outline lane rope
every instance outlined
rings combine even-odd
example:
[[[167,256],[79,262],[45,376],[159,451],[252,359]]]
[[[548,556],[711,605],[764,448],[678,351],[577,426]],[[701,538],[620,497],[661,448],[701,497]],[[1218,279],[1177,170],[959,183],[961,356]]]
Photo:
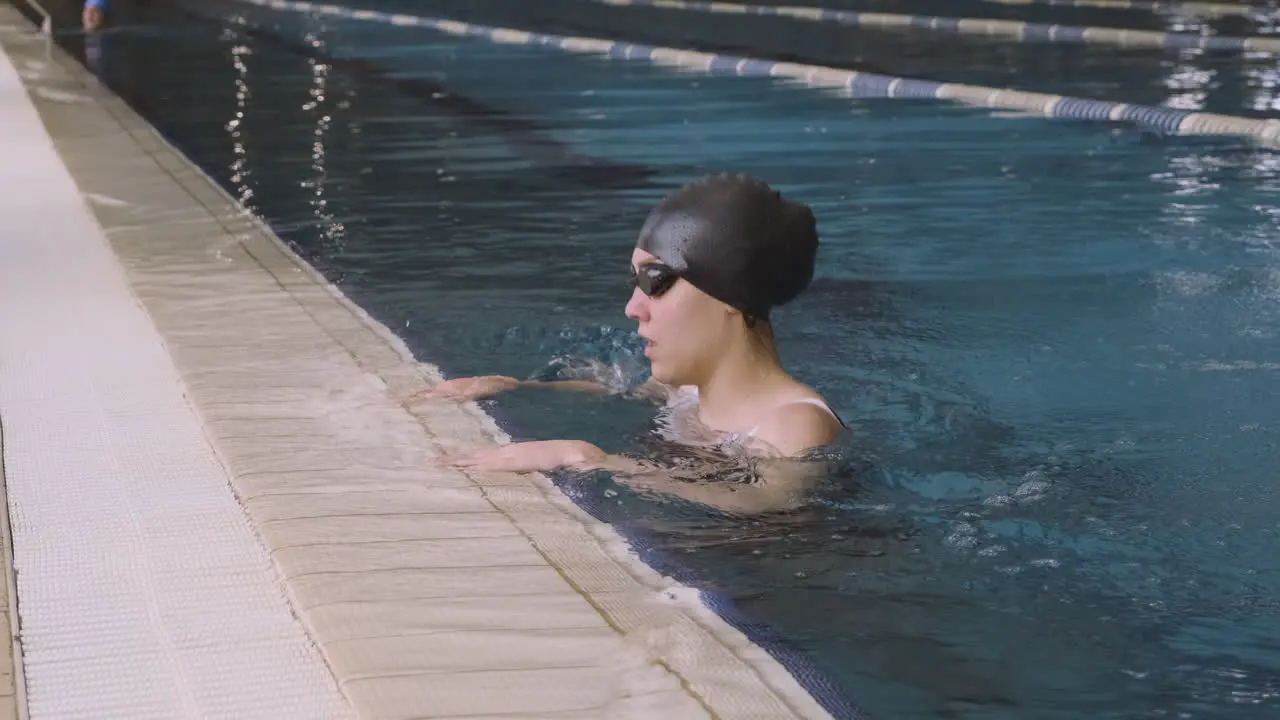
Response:
[[[1261,119],[1007,89],[874,74],[822,66],[714,54],[582,37],[559,36],[416,15],[389,13],[295,0],[234,0],[238,2],[278,10],[316,14],[409,27],[421,27],[454,36],[479,39],[502,44],[543,46],[581,54],[593,54],[615,59],[641,60],[682,71],[702,72],[715,75],[758,76],[780,78],[854,98],[919,99],[943,100],[990,109],[1016,111],[1056,119],[1129,122],[1169,135],[1203,135],[1248,137],[1267,147],[1280,147],[1280,120]]]
[[[1280,53],[1280,38],[1251,36],[1243,37],[1116,28],[1050,24],[998,19],[964,18],[853,11],[819,7],[793,6],[749,5],[737,2],[701,2],[693,0],[588,0],[596,3],[613,6],[650,7],[671,10],[731,15],[779,16],[808,21],[884,30],[919,30],[967,36],[993,37],[1028,43],[1081,44],[1090,45],[1110,44],[1125,47],[1171,49],[1200,49],[1238,53],[1251,52]]]

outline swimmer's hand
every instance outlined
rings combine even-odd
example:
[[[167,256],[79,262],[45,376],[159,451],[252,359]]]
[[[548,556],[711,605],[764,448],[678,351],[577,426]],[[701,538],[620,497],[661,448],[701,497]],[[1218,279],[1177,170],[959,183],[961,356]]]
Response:
[[[485,471],[525,472],[548,471],[562,468],[585,469],[596,467],[606,459],[606,453],[592,444],[577,440],[551,440],[514,443],[459,455],[447,456],[441,459],[444,463],[462,469],[471,469]]]

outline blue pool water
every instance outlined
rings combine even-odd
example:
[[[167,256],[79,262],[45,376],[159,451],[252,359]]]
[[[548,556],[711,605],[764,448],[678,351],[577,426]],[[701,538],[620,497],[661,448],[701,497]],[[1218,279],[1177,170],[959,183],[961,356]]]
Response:
[[[816,208],[823,240],[814,288],[776,318],[785,360],[826,395],[855,431],[855,472],[833,478],[804,511],[754,519],[734,518],[692,505],[634,496],[605,478],[559,478],[564,488],[595,513],[642,540],[646,558],[729,601],[876,718],[1274,718],[1280,705],[1280,496],[1273,468],[1280,434],[1280,157],[1237,140],[1160,138],[1131,127],[994,116],[987,111],[922,101],[852,101],[760,79],[679,74],[646,65],[448,38],[413,29],[268,11],[219,0],[187,6],[156,4],[108,39],[93,66],[160,129],[360,303],[450,375],[498,372],[527,376],[561,353],[636,364],[631,326],[623,317],[628,253],[648,205],[709,168],[751,170]],[[928,79],[958,79],[1162,104],[1193,102],[1220,112],[1266,114],[1272,59],[1091,48],[1028,47],[953,38],[910,39],[858,31],[866,48],[845,58]],[[582,437],[614,450],[636,449],[650,410],[629,402],[528,391],[488,406],[516,438]],[[689,46],[703,40],[820,56],[822,30],[761,19],[722,29],[712,17],[638,20],[583,5],[574,27]],[[379,2],[377,7],[556,31],[552,10],[511,3]],[[1075,12],[1083,24],[1116,24],[1117,14]]]

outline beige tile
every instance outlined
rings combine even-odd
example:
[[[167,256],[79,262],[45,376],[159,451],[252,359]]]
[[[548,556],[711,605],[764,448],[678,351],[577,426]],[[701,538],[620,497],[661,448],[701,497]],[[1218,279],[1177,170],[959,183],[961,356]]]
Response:
[[[600,541],[579,524],[562,518],[529,522],[525,519],[517,518],[517,524],[523,533],[528,536],[536,548],[554,564],[561,568],[567,580],[581,591],[589,594],[602,593],[619,593],[642,590],[635,576],[601,548]]]
[[[206,420],[255,419],[310,419],[323,417],[324,413],[312,405],[299,405],[286,402],[256,403],[220,402],[210,399],[212,392],[199,395],[189,392],[188,396],[193,402],[199,415]],[[338,469],[334,467],[323,468],[309,467],[268,467],[245,470],[235,469],[235,473],[252,472],[282,472],[296,470]],[[293,465],[296,463],[285,463],[285,465]]]
[[[493,488],[507,487],[530,488],[535,487],[534,481],[530,475],[526,474],[506,472],[486,472],[468,471],[467,476],[476,486],[488,489]]]
[[[285,456],[293,457],[321,453],[327,454],[336,452],[344,455],[352,450],[348,448],[334,447],[330,436],[324,432],[306,435],[262,434],[247,436],[228,437],[223,435],[214,435],[219,444],[220,454],[226,459],[234,463],[252,464]]]
[[[15,670],[15,662],[13,656],[13,648],[8,613],[0,613],[0,622],[4,623],[0,630],[0,695],[12,695],[15,690],[14,674]]]
[[[405,363],[381,371],[380,375],[386,381],[388,394],[398,399],[429,388],[437,381],[430,378],[419,368]]]
[[[354,466],[356,459],[347,449],[318,447],[302,450],[274,452],[257,448],[244,448],[237,441],[225,442],[217,441],[220,456],[233,474],[238,475],[266,473],[301,473],[315,471],[335,471]],[[235,403],[216,405],[205,400],[205,396],[198,393],[189,394],[200,407],[202,416],[216,418],[269,417],[316,417],[315,412],[308,412],[297,404],[279,402],[250,405]],[[264,507],[275,507],[281,503],[264,504]]]
[[[535,484],[523,486],[495,487],[487,492],[488,497],[498,506],[516,516],[555,522],[570,517],[562,507],[552,504],[544,490]]]
[[[278,373],[287,372],[290,364],[298,361],[298,355],[292,350],[277,348],[268,344],[246,346],[240,343],[228,343],[223,345],[205,346],[176,346],[171,344],[169,349],[179,369],[184,372],[203,372],[223,370],[243,371],[250,370],[265,373]],[[334,368],[354,367],[354,363],[348,354],[331,346],[316,345],[313,351],[303,355],[309,363],[327,362]]]
[[[326,424],[323,418],[313,418],[272,420],[268,419],[254,419],[250,418],[210,420],[205,423],[210,433],[224,441],[234,439],[264,437],[285,437],[326,436]]]
[[[604,629],[609,626],[584,598],[569,591],[557,594],[495,597],[455,597],[412,600],[318,605],[308,611],[307,620],[324,643],[346,640],[422,635],[446,631],[461,631],[581,629]]]
[[[333,339],[352,352],[362,368],[375,372],[400,366],[404,361],[396,351],[390,347],[377,335],[367,328],[351,328],[336,328],[331,331]]]
[[[367,327],[363,320],[341,305],[327,292],[313,285],[291,291],[295,299],[299,303],[299,307],[305,307],[308,314],[313,320],[328,331],[359,332],[368,332],[372,336],[366,338],[369,343],[382,343],[381,338]]]
[[[299,607],[306,609],[320,604],[369,602],[392,600],[417,600],[431,598],[523,596],[541,594],[563,594],[566,588],[564,581],[554,568],[541,563],[539,558],[533,557],[539,564],[478,567],[473,566],[399,569],[343,573],[322,573],[295,577],[290,584]]]
[[[543,557],[522,537],[440,539],[345,545],[330,545],[282,548],[271,553],[287,578],[320,573],[354,573],[370,571],[423,568],[477,568],[545,564]]]
[[[294,495],[266,495],[246,500],[250,514],[259,522],[302,518],[357,515],[420,514],[491,512],[493,508],[476,488],[454,487],[438,487],[411,491],[386,491],[335,493],[302,493]]]
[[[643,656],[636,656],[635,648],[629,648],[616,632],[604,626],[587,629],[576,628],[523,630],[443,631],[420,635],[335,641],[324,644],[323,651],[343,681],[384,676],[552,668],[568,668],[615,664],[622,657],[632,657],[632,664],[643,665]]]
[[[437,457],[428,446],[401,445],[397,446],[375,445],[362,447],[354,438],[330,436],[327,446],[306,438],[273,438],[224,440],[214,437],[220,454],[233,472],[239,475],[265,473],[296,473],[347,469],[354,472],[371,473],[376,471],[421,472],[425,481],[437,476],[451,476],[455,474],[450,468],[436,467]],[[323,413],[304,413],[301,408],[283,402],[255,407],[252,412],[230,412],[230,406],[218,407],[206,405],[201,409],[205,417],[220,419],[288,417],[322,417]],[[197,404],[201,403],[199,394],[191,393]]]
[[[643,645],[655,657],[661,659],[686,680],[690,689],[705,699],[725,717],[793,717],[793,712],[751,664],[743,660],[731,647],[730,639],[713,636],[680,611],[680,605],[657,593],[646,595],[633,593],[603,594],[592,595],[593,601],[619,630],[633,642]],[[738,642],[746,642],[739,633]]]
[[[301,472],[257,473],[232,479],[242,499],[250,499],[265,495],[332,494],[360,492],[386,492],[395,493],[414,492],[439,488],[473,488],[471,481],[459,473],[442,471],[431,468],[392,470],[353,467],[349,469]]]
[[[498,715],[512,717],[541,713],[563,718],[567,713],[582,713],[599,718],[634,717],[668,717],[668,707],[687,714],[688,698],[680,695],[673,679],[656,667],[638,669],[633,673],[593,668],[547,669],[408,676],[357,680],[345,684],[344,688],[358,705],[367,710],[367,717],[382,720],[407,720],[421,717],[422,708],[429,708],[430,716],[472,715]]]
[[[663,720],[716,720],[714,716],[681,689],[666,692],[651,694],[619,701],[610,707],[608,717],[612,720],[647,720],[654,717]],[[444,716],[432,716],[432,720],[602,720],[601,709],[593,708],[580,711],[559,711],[543,713],[491,714]]]
[[[244,437],[214,436],[222,456],[240,472],[287,472],[292,468],[279,465],[297,466],[301,469],[330,465],[335,462],[352,471],[372,471],[378,469],[400,472],[430,473],[438,460],[425,443],[392,445],[352,433],[343,433],[349,437],[336,437],[344,428],[321,416],[316,419],[325,426],[320,434],[293,436],[278,434]],[[385,439],[395,441],[394,436]]]
[[[504,516],[496,511],[480,513],[358,516],[325,517],[268,522],[260,524],[260,532],[269,539],[271,547],[278,549],[287,547],[334,543],[353,544],[418,540],[479,538],[519,536],[519,530]]]
[[[207,384],[187,385],[188,393],[202,402],[225,405],[255,405],[262,404],[273,405],[314,406],[315,396],[312,391],[299,387],[278,387],[264,386],[261,382],[254,386],[211,386]]]

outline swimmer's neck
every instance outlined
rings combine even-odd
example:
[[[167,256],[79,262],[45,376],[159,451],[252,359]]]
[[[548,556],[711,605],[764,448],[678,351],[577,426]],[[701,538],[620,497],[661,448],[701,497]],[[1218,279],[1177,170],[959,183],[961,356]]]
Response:
[[[742,432],[758,424],[759,418],[752,417],[751,409],[757,405],[760,397],[776,393],[779,387],[794,382],[782,366],[772,342],[764,343],[743,337],[743,346],[723,354],[725,359],[696,383],[699,398],[698,409],[699,421],[709,428],[723,432]]]

